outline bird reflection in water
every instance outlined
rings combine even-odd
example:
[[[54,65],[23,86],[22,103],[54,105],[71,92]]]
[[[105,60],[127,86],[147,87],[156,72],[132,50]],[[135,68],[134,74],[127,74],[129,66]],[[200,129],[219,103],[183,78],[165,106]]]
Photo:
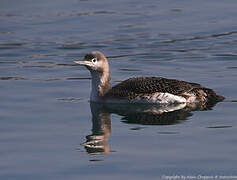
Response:
[[[92,134],[86,136],[87,141],[81,144],[82,145],[83,145],[88,153],[91,154],[107,154],[110,152],[110,148],[107,142],[110,136],[111,132],[111,126],[110,113],[105,111],[100,105],[101,104],[91,103],[90,104],[92,116]]]
[[[90,104],[92,116],[92,133],[93,134],[86,136],[86,142],[80,144],[85,147],[86,151],[90,154],[107,154],[111,152],[108,144],[107,143],[111,133],[111,119],[110,115],[113,113],[122,116],[122,122],[130,124],[153,125],[171,125],[180,123],[186,120],[193,115],[191,111],[197,111],[210,110],[216,104],[215,102],[207,104],[204,106],[201,104],[194,104],[190,105],[184,104],[174,104],[163,106],[152,104],[107,104],[97,103],[91,102]]]

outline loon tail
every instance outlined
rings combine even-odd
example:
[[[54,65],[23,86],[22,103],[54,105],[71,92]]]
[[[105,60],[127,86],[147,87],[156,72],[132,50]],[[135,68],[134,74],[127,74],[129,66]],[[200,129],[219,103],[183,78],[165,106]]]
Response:
[[[207,95],[208,102],[209,101],[216,102],[223,101],[225,98],[223,96],[219,95],[214,91],[211,89],[206,88],[202,90],[204,90],[204,91]]]

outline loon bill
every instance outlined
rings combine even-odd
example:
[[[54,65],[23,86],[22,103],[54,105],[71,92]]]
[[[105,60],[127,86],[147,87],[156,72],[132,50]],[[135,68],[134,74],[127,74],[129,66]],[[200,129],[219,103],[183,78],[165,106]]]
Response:
[[[204,87],[199,84],[174,79],[170,79],[159,77],[136,77],[130,78],[112,87],[111,88],[110,81],[110,73],[109,64],[107,59],[104,54],[98,51],[94,51],[89,54],[86,54],[83,61],[73,61],[77,64],[85,66],[90,72],[92,77],[92,88],[90,97],[90,101],[94,102],[107,103],[149,103],[160,104],[185,103],[183,104],[191,103],[195,103],[208,104],[208,103],[221,101],[225,98],[223,96],[216,94],[216,92],[211,89]]]

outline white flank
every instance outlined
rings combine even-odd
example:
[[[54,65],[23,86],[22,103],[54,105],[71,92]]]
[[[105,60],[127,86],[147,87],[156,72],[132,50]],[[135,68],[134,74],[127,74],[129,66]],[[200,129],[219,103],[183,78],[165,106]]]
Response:
[[[157,92],[157,93],[148,94],[137,97],[133,100],[132,101],[132,102],[141,103],[148,103],[165,104],[182,103],[186,103],[186,99],[183,97],[175,95],[168,93],[161,93]]]
[[[139,96],[134,99],[128,100],[130,99],[123,99],[115,98],[107,99],[101,100],[103,99],[98,100],[97,98],[97,102],[110,103],[141,103],[146,104],[144,103],[162,104],[166,105],[169,104],[181,104],[186,103],[186,99],[183,97],[175,95],[168,93],[160,93],[156,92],[158,93],[147,94],[140,96]]]

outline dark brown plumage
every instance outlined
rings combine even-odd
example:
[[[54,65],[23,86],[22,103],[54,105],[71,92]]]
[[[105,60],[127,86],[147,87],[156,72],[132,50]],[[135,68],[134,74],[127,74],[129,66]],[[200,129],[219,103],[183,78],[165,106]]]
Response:
[[[219,101],[224,99],[223,97],[218,95],[212,90],[204,87],[199,84],[174,79],[170,79],[159,77],[137,77],[133,78],[130,78],[114,86],[106,95],[106,96],[110,97],[125,98],[132,99],[138,96],[140,96],[144,94],[150,94],[158,92],[165,93],[169,93],[175,95],[181,96],[187,98],[187,94],[193,94],[197,96],[197,97],[200,96],[199,99],[201,99],[201,96],[206,97],[210,99],[208,100],[214,100]]]

